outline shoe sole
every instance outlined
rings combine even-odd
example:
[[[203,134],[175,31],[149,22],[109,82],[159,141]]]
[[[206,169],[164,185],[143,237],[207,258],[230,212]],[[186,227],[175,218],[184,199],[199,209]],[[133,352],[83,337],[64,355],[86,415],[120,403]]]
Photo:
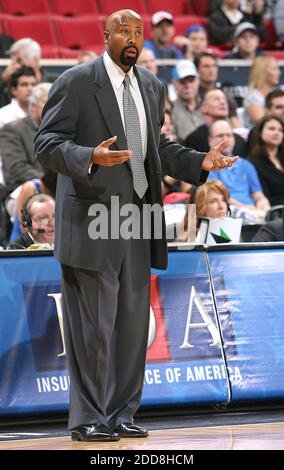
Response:
[[[105,442],[114,441],[118,441],[120,438],[120,436],[116,437],[106,437],[90,439],[88,438],[83,438],[77,435],[71,434],[71,437],[72,441],[90,442],[98,442],[107,441]]]

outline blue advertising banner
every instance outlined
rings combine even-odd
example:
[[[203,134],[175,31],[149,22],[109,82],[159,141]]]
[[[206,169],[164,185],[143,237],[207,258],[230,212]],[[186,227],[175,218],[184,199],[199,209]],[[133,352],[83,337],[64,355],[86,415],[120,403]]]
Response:
[[[231,381],[232,385],[232,400],[265,399],[278,398],[284,396],[284,283],[284,251],[282,247],[273,249],[212,252],[208,253],[218,312],[221,319],[224,315],[230,319],[230,328],[222,328],[225,344],[225,352],[229,370],[235,367],[239,367],[240,373],[238,380]]]
[[[169,253],[169,270],[152,272],[150,323],[147,359],[142,400],[142,406],[152,406],[179,404],[224,403],[252,398],[261,399],[284,396],[284,294],[283,290],[284,270],[284,249],[252,250],[235,250],[229,247],[224,251],[207,251],[201,248],[189,251],[174,251]],[[60,266],[52,255],[10,256],[6,254],[0,260],[0,415],[23,414],[64,411],[68,410],[69,380],[66,362],[61,305]]]

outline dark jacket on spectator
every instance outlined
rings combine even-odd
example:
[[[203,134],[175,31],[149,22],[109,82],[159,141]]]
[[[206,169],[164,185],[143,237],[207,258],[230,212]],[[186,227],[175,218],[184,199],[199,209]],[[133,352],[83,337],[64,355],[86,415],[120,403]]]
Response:
[[[267,223],[259,228],[257,232],[251,241],[254,242],[267,242],[280,241],[284,241],[284,225],[283,220],[282,218],[279,218]]]
[[[3,171],[6,184],[21,184],[24,182],[34,178],[41,178],[43,174],[43,169],[40,163],[35,157],[33,149],[33,143],[37,130],[34,124],[29,116],[12,122],[5,125],[0,131],[0,153],[2,157]]]
[[[265,195],[269,200],[271,206],[277,205],[284,204],[284,172],[275,167],[268,157],[263,155],[260,155],[256,158],[250,160],[256,168]],[[284,154],[279,159],[283,167],[284,165]]]
[[[208,28],[209,34],[212,44],[221,44],[232,43],[233,39],[234,32],[237,24],[232,24],[229,19],[221,9],[218,9],[209,16]],[[249,22],[255,24],[258,30],[261,39],[263,40],[265,36],[265,29],[262,23],[262,14],[251,14],[243,13],[243,16],[240,22]]]
[[[209,134],[209,129],[207,123],[200,126],[185,139],[184,144],[187,147],[193,148],[198,151],[206,152],[210,151],[208,142]],[[234,155],[239,156],[246,157],[246,144],[243,138],[237,134],[234,134],[235,140],[235,145],[233,151]]]

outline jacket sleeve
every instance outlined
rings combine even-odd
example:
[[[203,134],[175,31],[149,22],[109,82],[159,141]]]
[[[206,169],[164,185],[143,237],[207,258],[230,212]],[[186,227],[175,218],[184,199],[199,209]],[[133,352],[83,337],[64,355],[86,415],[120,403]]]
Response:
[[[78,92],[82,86],[79,82],[80,78],[73,73],[71,74],[69,70],[57,79],[51,89],[49,97],[44,109],[43,116],[40,128],[35,138],[34,149],[38,159],[43,166],[54,172],[68,176],[77,181],[83,182],[88,180],[88,170],[90,165],[93,148],[76,144],[75,140],[80,111],[79,94]]]

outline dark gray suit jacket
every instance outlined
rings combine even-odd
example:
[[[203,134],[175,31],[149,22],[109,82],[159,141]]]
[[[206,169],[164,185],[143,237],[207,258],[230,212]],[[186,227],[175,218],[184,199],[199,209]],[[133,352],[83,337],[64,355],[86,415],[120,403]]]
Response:
[[[89,224],[94,217],[88,215],[89,207],[95,203],[102,203],[109,207],[111,196],[120,195],[120,205],[132,202],[133,196],[132,178],[128,163],[111,167],[93,166],[90,174],[88,174],[93,149],[103,141],[115,135],[117,139],[113,147],[122,150],[128,148],[117,101],[104,65],[102,55],[94,61],[74,67],[63,73],[53,85],[49,99],[44,110],[42,122],[35,140],[35,151],[42,165],[59,174],[56,195],[56,232],[55,255],[61,263],[75,267],[98,270],[108,270],[119,266],[123,258],[128,245],[127,240],[117,239],[105,239],[92,240],[88,233]],[[160,131],[164,118],[164,106],[165,90],[163,85],[149,70],[135,66],[134,71],[137,77],[145,108],[148,127],[148,139],[145,165],[149,186],[146,195],[147,202],[162,204],[161,185],[161,163],[165,172],[175,178],[198,184],[206,180],[208,173],[202,171],[201,166],[205,155],[185,148],[166,139]],[[167,249],[165,237],[158,240],[151,239],[151,258],[152,268],[167,268]]]
[[[271,221],[260,227],[251,241],[254,242],[265,242],[280,241],[284,241],[284,222],[282,218],[278,218],[272,221]]]
[[[36,133],[36,129],[30,117],[28,115],[27,117],[14,121],[3,126],[3,127],[0,131],[0,153],[2,157],[3,167],[3,171],[6,184],[20,184],[34,178],[41,178],[43,174],[43,168],[39,161],[36,160],[33,148],[33,143]]]

